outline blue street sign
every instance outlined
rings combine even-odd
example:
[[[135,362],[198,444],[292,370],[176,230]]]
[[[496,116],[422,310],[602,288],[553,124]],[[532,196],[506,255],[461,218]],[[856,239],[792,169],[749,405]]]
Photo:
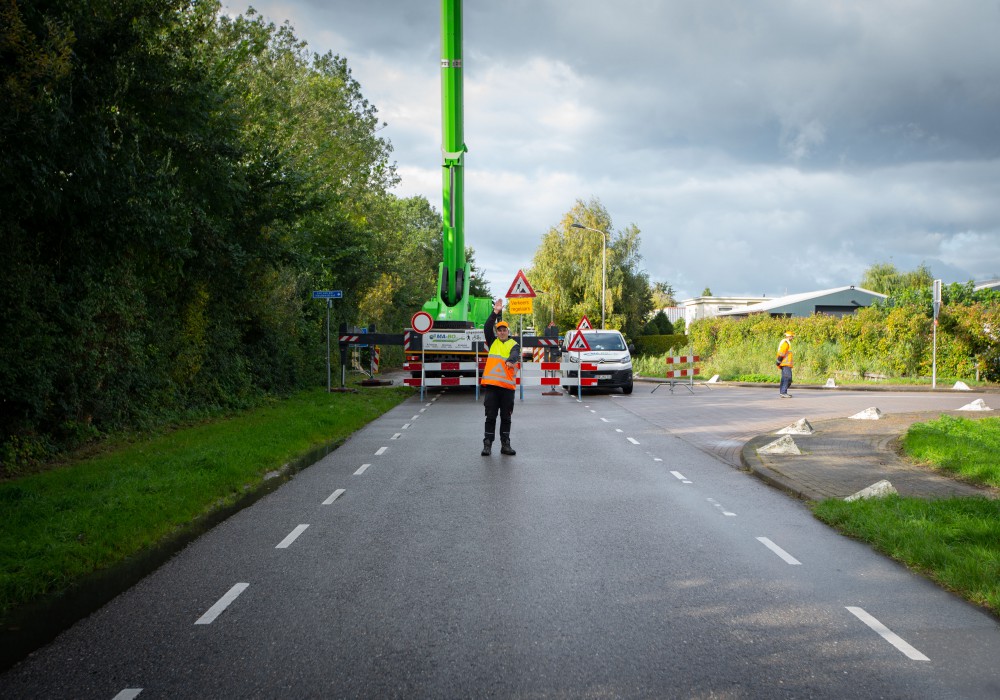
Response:
[[[341,290],[317,290],[312,292],[312,299],[340,299],[343,295]]]

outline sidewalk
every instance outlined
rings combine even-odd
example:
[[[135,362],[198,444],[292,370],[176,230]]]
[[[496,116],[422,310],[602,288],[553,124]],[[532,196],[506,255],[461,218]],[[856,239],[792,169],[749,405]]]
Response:
[[[914,466],[904,461],[896,452],[899,440],[912,423],[937,419],[943,412],[893,414],[874,420],[846,418],[813,422],[813,435],[791,435],[802,455],[759,454],[758,449],[782,437],[776,433],[763,434],[752,439],[743,446],[741,456],[742,464],[765,482],[804,499],[817,500],[849,496],[881,480],[888,480],[901,496],[927,498],[966,496],[999,497],[1000,490],[969,485],[925,467]],[[996,413],[976,414],[949,412],[945,413],[971,418],[984,417]]]

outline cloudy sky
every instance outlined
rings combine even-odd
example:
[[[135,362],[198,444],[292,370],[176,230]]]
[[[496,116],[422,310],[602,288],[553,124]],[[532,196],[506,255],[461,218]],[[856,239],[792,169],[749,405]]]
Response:
[[[652,282],[670,282],[680,299],[698,295],[708,286],[715,295],[780,295],[854,284],[874,262],[891,262],[904,272],[924,263],[946,283],[1000,278],[1000,0],[753,0],[466,0],[464,4],[466,179],[466,238],[497,296],[506,292],[519,269],[528,267],[542,235],[557,224],[577,200],[600,199],[618,230],[634,223],[641,231],[643,262]],[[431,0],[222,0],[228,13],[244,13],[250,4],[275,24],[288,20],[313,51],[344,55],[367,97],[379,110],[402,179],[399,196],[422,195],[441,210],[440,1]]]

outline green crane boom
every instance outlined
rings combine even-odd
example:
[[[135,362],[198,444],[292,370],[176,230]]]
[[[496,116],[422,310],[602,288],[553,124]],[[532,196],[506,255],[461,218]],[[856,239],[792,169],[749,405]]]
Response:
[[[464,136],[462,41],[462,0],[442,0],[442,48],[441,63],[442,85],[443,224],[442,237],[442,261],[439,266],[436,298],[432,298],[423,305],[423,310],[431,314],[437,327],[457,327],[482,326],[492,309],[492,299],[470,296],[471,270],[465,255],[464,226],[464,156],[467,151]]]

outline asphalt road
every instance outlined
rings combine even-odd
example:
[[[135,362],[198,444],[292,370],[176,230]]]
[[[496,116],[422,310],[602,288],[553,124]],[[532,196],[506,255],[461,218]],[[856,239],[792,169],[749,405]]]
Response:
[[[1000,698],[1000,624],[992,617],[815,521],[805,506],[736,469],[739,436],[794,422],[815,398],[818,411],[839,411],[828,403],[851,400],[828,394],[789,404],[755,390],[714,389],[687,396],[637,387],[634,395],[585,395],[583,401],[528,392],[514,413],[514,457],[481,457],[482,409],[470,393],[446,393],[408,401],[355,435],[345,445],[280,489],[203,536],[151,576],[0,677],[0,696],[15,698],[637,697],[758,698]],[[891,398],[860,397],[860,410]]]

